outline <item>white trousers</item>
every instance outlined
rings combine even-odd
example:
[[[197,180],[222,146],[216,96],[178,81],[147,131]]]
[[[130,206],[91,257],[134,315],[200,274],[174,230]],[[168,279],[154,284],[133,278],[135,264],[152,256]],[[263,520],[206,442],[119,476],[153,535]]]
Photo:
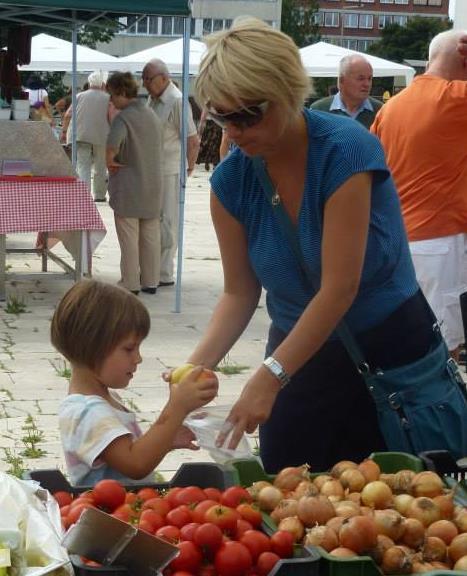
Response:
[[[160,218],[149,219],[123,218],[114,213],[114,217],[117,235],[120,244],[121,256],[120,266],[121,272],[121,284],[129,290],[137,291],[142,287],[157,287],[160,279]]]
[[[464,340],[464,335],[459,296],[467,290],[467,234],[456,235],[409,243],[418,282],[437,318],[441,326],[441,330],[449,350],[455,350]]]
[[[95,200],[105,200],[107,187],[107,174],[105,154],[105,145],[99,146],[84,142],[77,142],[77,163],[76,167],[79,178],[87,182],[91,190],[91,171],[93,167],[93,182],[92,187],[93,195]]]
[[[177,250],[178,242],[179,199],[179,187],[180,177],[178,173],[173,175],[164,175],[163,180],[163,188],[161,202],[161,257],[160,282],[170,282],[174,281],[174,261]]]

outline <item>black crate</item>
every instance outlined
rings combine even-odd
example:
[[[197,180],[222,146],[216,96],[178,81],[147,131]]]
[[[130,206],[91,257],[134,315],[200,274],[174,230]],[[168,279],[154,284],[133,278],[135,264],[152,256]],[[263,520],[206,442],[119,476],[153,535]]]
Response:
[[[222,490],[235,484],[236,479],[236,475],[234,471],[227,469],[216,463],[183,463],[169,482],[165,483],[131,484],[124,486],[129,490],[136,490],[144,486],[149,486],[161,490],[165,490],[175,486],[180,487],[195,485],[201,488],[213,487]],[[27,470],[22,478],[29,480],[35,480],[44,488],[52,493],[63,490],[74,494],[78,494],[94,487],[90,486],[75,486],[71,485],[61,471],[55,469]]]
[[[107,566],[95,566],[89,565],[83,562],[80,556],[76,555],[70,555],[70,559],[72,564],[75,576],[130,576],[127,570],[124,566],[111,565]]]

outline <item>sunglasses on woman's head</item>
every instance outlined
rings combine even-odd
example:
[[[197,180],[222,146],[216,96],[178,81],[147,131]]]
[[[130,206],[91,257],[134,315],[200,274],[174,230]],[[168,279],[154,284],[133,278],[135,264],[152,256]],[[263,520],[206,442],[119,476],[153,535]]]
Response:
[[[211,119],[224,129],[228,123],[229,123],[240,129],[251,127],[261,122],[270,103],[266,101],[259,104],[238,109],[234,111],[223,113],[219,112],[208,104],[207,109],[208,117]]]

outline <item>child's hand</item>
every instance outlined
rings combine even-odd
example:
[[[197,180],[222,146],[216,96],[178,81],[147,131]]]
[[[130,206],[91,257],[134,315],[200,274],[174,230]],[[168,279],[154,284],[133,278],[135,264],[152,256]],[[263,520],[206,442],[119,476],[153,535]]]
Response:
[[[172,402],[178,406],[183,408],[186,414],[208,403],[216,397],[218,392],[218,380],[216,375],[212,371],[205,369],[201,366],[197,366],[184,376],[180,382],[170,385],[170,398]]]
[[[199,446],[195,445],[196,438],[195,434],[188,428],[186,426],[182,425],[177,432],[173,444],[172,449],[182,449],[199,450]]]

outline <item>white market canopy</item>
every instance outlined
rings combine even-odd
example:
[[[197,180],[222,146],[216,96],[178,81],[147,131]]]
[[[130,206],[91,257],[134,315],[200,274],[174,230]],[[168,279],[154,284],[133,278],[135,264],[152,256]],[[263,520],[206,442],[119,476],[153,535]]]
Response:
[[[340,60],[345,56],[355,54],[363,56],[369,61],[373,68],[373,77],[402,76],[406,78],[406,85],[410,84],[415,74],[415,70],[410,66],[396,63],[374,56],[345,48],[324,42],[318,42],[300,49],[302,61],[310,77],[337,77]]]
[[[72,72],[72,42],[43,33],[37,35],[33,36],[31,44],[31,60],[30,64],[19,67],[20,71],[61,71]],[[98,51],[82,45],[77,45],[77,71],[82,72],[90,72],[98,69],[103,70],[118,70],[122,67],[118,58]]]
[[[168,67],[170,74],[181,74],[183,63],[183,37],[169,42],[157,45],[124,57],[119,58],[119,61],[126,64],[132,72],[140,72],[146,63],[155,58],[161,59]],[[198,72],[200,61],[206,49],[205,43],[190,38],[189,53],[189,71],[190,75],[196,75]]]

